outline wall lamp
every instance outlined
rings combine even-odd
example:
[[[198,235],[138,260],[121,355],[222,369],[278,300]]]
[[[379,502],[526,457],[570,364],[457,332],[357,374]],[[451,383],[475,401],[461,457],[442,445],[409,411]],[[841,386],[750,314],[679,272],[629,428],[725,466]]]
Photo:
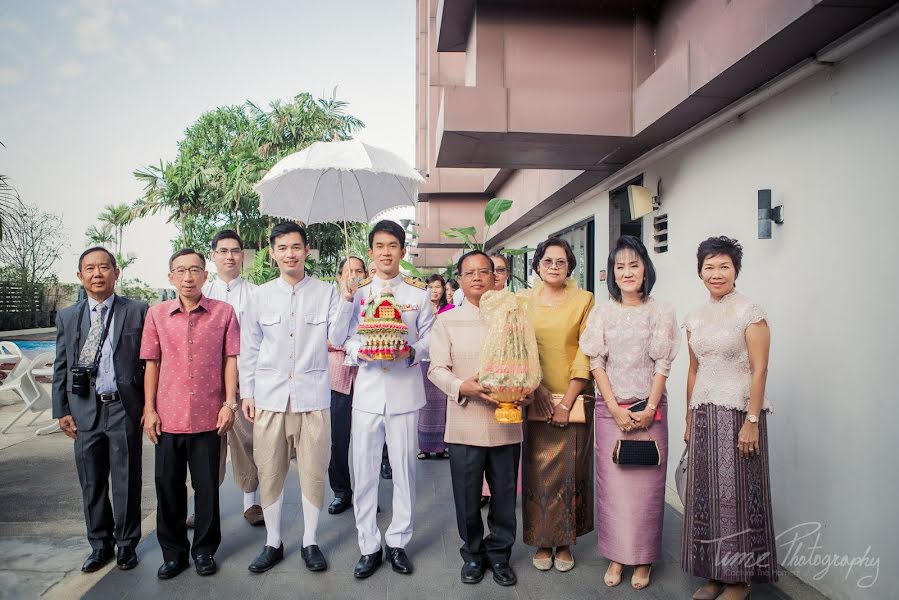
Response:
[[[772,222],[781,225],[784,223],[783,206],[772,207],[771,193],[771,189],[760,189],[758,192],[758,239],[772,239]]]

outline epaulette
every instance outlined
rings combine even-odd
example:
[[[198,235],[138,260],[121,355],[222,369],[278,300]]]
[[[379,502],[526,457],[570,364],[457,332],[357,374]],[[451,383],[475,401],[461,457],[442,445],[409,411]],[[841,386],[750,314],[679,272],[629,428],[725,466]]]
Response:
[[[373,278],[369,277],[359,281],[358,286],[360,288],[365,286],[371,283]]]
[[[417,278],[409,276],[404,276],[404,282],[420,289],[427,289],[427,284],[423,281]]]

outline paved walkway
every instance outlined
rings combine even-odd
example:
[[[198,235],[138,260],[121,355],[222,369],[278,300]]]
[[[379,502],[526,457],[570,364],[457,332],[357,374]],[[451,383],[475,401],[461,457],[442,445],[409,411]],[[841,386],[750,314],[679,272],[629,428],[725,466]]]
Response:
[[[673,508],[667,508],[664,535],[664,560],[654,566],[652,585],[641,593],[631,589],[626,578],[620,588],[609,590],[601,581],[607,562],[596,554],[596,533],[582,537],[574,550],[577,566],[571,573],[537,572],[530,564],[532,548],[517,544],[511,560],[520,580],[516,587],[501,588],[488,576],[479,585],[463,585],[458,578],[461,561],[452,500],[448,461],[429,460],[418,463],[415,535],[407,549],[417,571],[411,576],[395,575],[386,564],[371,578],[360,582],[352,577],[352,570],[359,556],[352,510],[337,516],[323,514],[319,529],[319,543],[331,564],[327,573],[309,573],[302,564],[299,551],[302,530],[297,476],[289,476],[284,511],[285,560],[265,575],[250,574],[246,567],[264,545],[265,529],[250,527],[242,518],[239,494],[229,476],[222,490],[223,543],[216,556],[221,570],[216,576],[201,578],[191,568],[172,580],[160,582],[154,574],[161,563],[161,553],[153,533],[149,533],[139,547],[140,566],[131,572],[109,571],[83,597],[95,599],[224,598],[382,599],[469,598],[577,599],[614,598],[689,598],[700,582],[681,572],[679,560],[682,518]],[[777,587],[757,586],[752,597],[757,599],[823,598],[791,577]],[[384,511],[378,518],[382,532],[389,521],[392,490],[390,482],[382,481],[379,498]]]

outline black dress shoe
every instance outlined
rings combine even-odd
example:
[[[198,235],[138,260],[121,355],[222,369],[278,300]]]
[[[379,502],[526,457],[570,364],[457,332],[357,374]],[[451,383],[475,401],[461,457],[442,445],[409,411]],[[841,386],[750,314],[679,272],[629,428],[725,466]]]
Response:
[[[137,566],[138,562],[137,556],[134,547],[119,547],[117,551],[116,565],[121,570],[130,570]]]
[[[248,570],[254,573],[262,573],[268,571],[284,558],[283,543],[277,548],[266,545],[263,550],[251,563],[248,567]]]
[[[352,506],[351,497],[335,497],[328,507],[328,513],[333,515],[335,514],[339,514],[343,512]]]
[[[381,565],[383,561],[381,548],[375,553],[362,555],[354,569],[354,576],[359,579],[363,579],[371,576]]]
[[[475,584],[480,582],[484,577],[486,566],[485,562],[481,560],[477,560],[473,561],[468,561],[463,564],[461,571],[461,582],[469,584]]]
[[[182,561],[170,560],[172,561],[165,561],[158,570],[157,575],[158,579],[170,579],[176,576],[189,567],[189,563],[186,559]]]
[[[325,558],[318,545],[312,545],[301,548],[301,555],[308,570],[315,572],[318,571],[325,571],[328,565]]]
[[[114,551],[110,548],[105,549],[94,549],[81,567],[82,572],[88,573],[97,571],[110,561],[114,556]]]
[[[413,567],[403,548],[392,548],[388,546],[386,548],[386,553],[389,560],[394,571],[401,574],[412,574],[413,570]]]
[[[206,554],[202,555],[195,556],[194,563],[195,569],[198,575],[203,576],[207,576],[215,574],[217,571],[217,565],[212,555]]]
[[[514,571],[508,562],[496,562],[491,565],[493,573],[493,578],[495,582],[502,586],[514,586],[517,582],[517,577]]]
[[[388,480],[392,479],[392,468],[389,463],[382,463],[380,473],[381,478]]]

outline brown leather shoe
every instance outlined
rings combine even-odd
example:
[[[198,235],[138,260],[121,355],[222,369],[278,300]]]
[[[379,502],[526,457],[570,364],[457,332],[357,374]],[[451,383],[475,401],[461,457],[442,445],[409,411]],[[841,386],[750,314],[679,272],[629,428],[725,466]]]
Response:
[[[258,505],[253,505],[244,512],[244,518],[253,526],[264,526],[265,524],[262,507]]]

